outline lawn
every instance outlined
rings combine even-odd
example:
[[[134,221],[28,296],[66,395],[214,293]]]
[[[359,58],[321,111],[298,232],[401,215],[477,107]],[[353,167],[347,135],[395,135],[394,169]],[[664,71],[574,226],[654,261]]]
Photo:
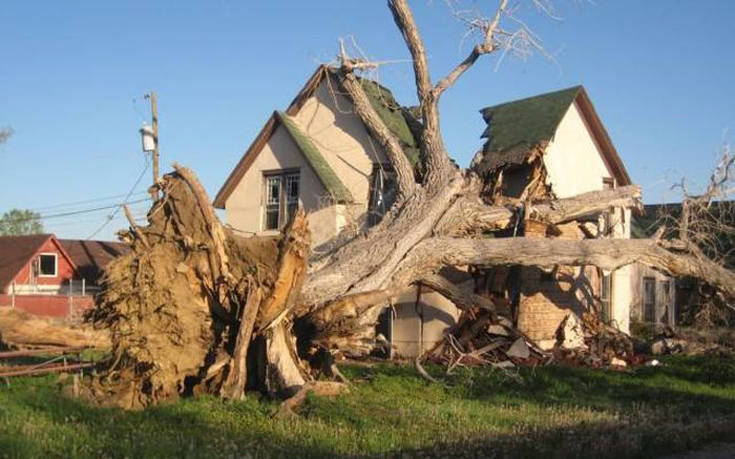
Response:
[[[227,403],[211,397],[202,397],[138,412],[96,408],[60,396],[56,377],[14,379],[0,388],[0,457],[197,457],[382,455],[488,457],[648,457],[695,447],[708,442],[731,439],[735,431],[735,359],[679,357],[666,359],[665,367],[635,369],[629,373],[564,367],[550,367],[521,370],[522,383],[489,369],[473,369],[442,380],[442,384],[428,384],[410,367],[385,363],[372,367],[344,366],[343,372],[354,381],[350,393],[334,399],[310,397],[296,418],[272,419],[277,404],[252,395],[246,401]],[[441,375],[441,368],[428,368],[435,375]]]

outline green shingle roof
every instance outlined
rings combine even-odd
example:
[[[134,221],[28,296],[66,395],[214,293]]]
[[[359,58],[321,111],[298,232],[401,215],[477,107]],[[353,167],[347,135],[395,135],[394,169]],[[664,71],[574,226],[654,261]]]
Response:
[[[419,162],[419,145],[407,117],[412,117],[408,108],[402,106],[397,102],[390,89],[386,88],[375,81],[367,78],[358,77],[367,96],[373,108],[389,130],[396,136],[400,143],[406,156],[414,168]],[[327,68],[332,75],[336,75],[336,69],[332,68]],[[414,124],[418,123],[413,119]]]
[[[551,140],[564,115],[582,89],[582,85],[493,106],[481,110],[482,116],[488,125],[482,136],[488,139],[484,147],[484,158],[480,165],[481,171],[486,171],[506,163],[517,163],[524,159],[528,151]]]
[[[353,198],[350,192],[339,178],[316,146],[309,137],[291,117],[280,111],[275,112],[279,120],[289,133],[320,180],[327,190],[337,202],[353,202]]]
[[[362,78],[361,81],[365,92],[369,99],[371,104],[386,126],[399,140],[406,156],[412,165],[416,166],[419,161],[419,149],[418,144],[410,127],[405,117],[404,108],[395,99],[391,91],[383,86],[374,81]]]

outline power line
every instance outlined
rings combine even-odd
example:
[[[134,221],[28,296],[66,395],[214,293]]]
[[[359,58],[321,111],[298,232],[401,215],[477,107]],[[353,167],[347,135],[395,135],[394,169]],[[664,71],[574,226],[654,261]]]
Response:
[[[72,207],[83,204],[86,204],[108,200],[115,199],[127,196],[127,194],[118,194],[118,195],[89,199],[72,202],[56,204],[40,207],[29,209],[33,211],[37,211],[53,209],[67,207]],[[142,190],[131,194],[135,196],[147,193],[148,192],[144,190]]]
[[[9,220],[9,223],[21,223],[38,219],[42,220],[77,215],[109,209],[118,208],[125,204],[124,202],[111,205],[79,210],[46,215],[26,217]],[[128,202],[128,204],[132,204],[144,202],[150,200],[150,197]]]
[[[54,232],[55,228],[81,227],[83,229],[88,225],[99,221],[99,216],[88,218],[81,218],[57,221],[47,227],[43,228],[46,232]],[[145,221],[147,216],[147,210],[144,212],[134,212],[134,217],[136,221]],[[126,217],[122,215],[118,215],[111,221],[116,222],[124,221]]]
[[[88,241],[94,237],[112,221],[119,211],[122,206],[127,205],[130,197],[142,179],[150,164],[150,161],[146,158],[146,162],[144,167],[141,171],[138,177],[125,198],[122,204],[118,205],[112,213],[108,215],[106,221],[91,234],[87,239]]]

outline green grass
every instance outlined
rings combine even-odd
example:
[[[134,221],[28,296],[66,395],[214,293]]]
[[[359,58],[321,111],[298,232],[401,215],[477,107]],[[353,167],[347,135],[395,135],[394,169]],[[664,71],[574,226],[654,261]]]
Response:
[[[202,397],[138,412],[97,408],[60,396],[56,377],[13,379],[9,386],[0,387],[0,457],[199,457],[380,455],[526,457],[648,457],[731,438],[735,430],[735,362],[732,358],[667,358],[665,367],[637,369],[628,373],[561,367],[524,369],[522,385],[491,369],[475,369],[444,379],[444,384],[427,384],[411,367],[383,364],[370,368],[346,366],[343,371],[354,381],[350,393],[334,399],[310,396],[296,418],[275,420],[271,416],[278,404],[251,396],[244,402],[227,403],[212,397]],[[428,368],[438,377],[442,369]]]

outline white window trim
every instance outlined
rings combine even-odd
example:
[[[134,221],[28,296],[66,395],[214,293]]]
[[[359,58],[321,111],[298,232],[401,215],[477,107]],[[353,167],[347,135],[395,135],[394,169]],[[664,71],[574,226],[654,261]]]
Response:
[[[287,185],[287,177],[294,175],[298,177],[299,196],[296,201],[298,206],[302,206],[302,180],[300,167],[288,168],[268,170],[261,171],[263,180],[261,199],[260,224],[260,230],[257,234],[264,235],[272,235],[279,234],[282,228],[285,223],[281,223],[281,218],[286,206],[290,204],[286,195]],[[278,205],[279,213],[279,228],[271,229],[267,229],[267,218],[266,213],[268,205],[268,187],[267,185],[269,177],[279,177],[281,182],[279,193],[280,193]]]
[[[40,277],[49,278],[58,277],[58,253],[40,252],[38,259],[38,275],[40,279]],[[41,271],[41,263],[40,258],[45,255],[54,257],[54,275],[42,274]]]

